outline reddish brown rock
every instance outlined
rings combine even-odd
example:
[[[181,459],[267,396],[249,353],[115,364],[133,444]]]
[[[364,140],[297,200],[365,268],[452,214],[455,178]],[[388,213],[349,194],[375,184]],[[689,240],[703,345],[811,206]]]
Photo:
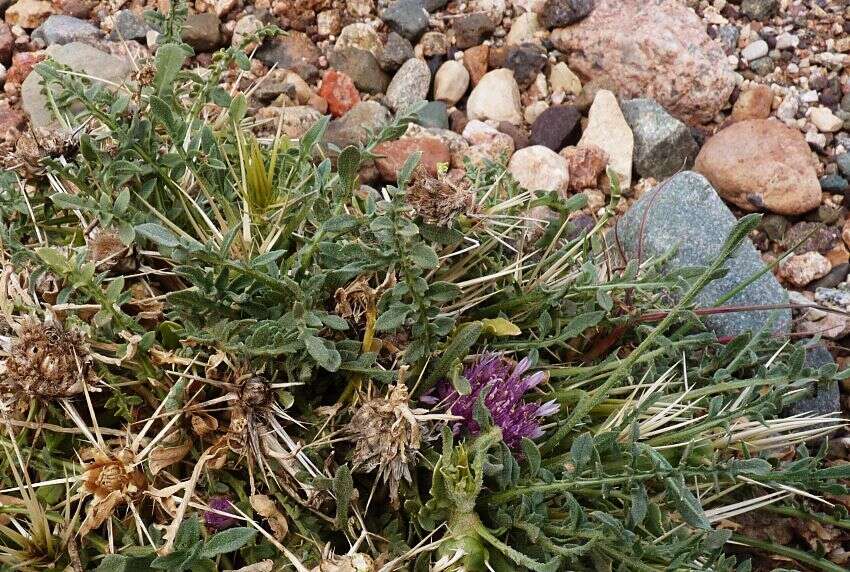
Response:
[[[26,116],[20,109],[0,108],[0,140],[11,141],[15,140],[26,124]]]
[[[767,119],[770,115],[774,96],[772,91],[768,85],[758,84],[753,88],[741,93],[734,106],[730,119],[731,122],[735,122],[753,119]]]
[[[603,174],[608,163],[608,157],[604,150],[593,144],[581,147],[566,147],[559,154],[566,159],[569,171],[569,190],[578,192],[587,189],[594,189],[598,187],[599,178]]]
[[[433,176],[437,175],[438,165],[442,163],[450,163],[451,159],[450,151],[447,145],[438,139],[431,137],[420,137],[418,138],[408,138],[382,143],[373,150],[375,154],[381,156],[375,162],[384,180],[392,182],[396,181],[398,172],[411,154],[418,151],[422,153],[420,163]]]
[[[10,28],[7,24],[0,22],[0,62],[4,65],[9,66],[11,63],[15,39]]]
[[[477,85],[480,80],[488,71],[489,47],[485,45],[481,45],[464,50],[463,63],[469,72],[472,85]]]
[[[722,130],[708,140],[697,157],[694,169],[705,176],[723,198],[748,211],[767,210],[786,215],[796,215],[804,213],[819,206],[821,199],[821,191],[815,167],[816,160],[801,133],[775,120],[754,119],[735,123]]]
[[[5,20],[10,26],[18,25],[25,29],[30,30],[36,28],[41,24],[52,14],[56,11],[51,2],[44,0],[19,0],[8,8],[5,13]]]
[[[560,51],[567,54],[570,69],[587,79],[606,77],[616,86],[616,93],[623,98],[653,98],[673,115],[691,124],[709,122],[726,104],[734,86],[734,77],[720,45],[706,34],[705,25],[695,13],[677,0],[599,0],[591,14],[576,24],[552,31],[551,40]]]
[[[324,75],[321,89],[318,94],[326,100],[328,109],[334,117],[339,117],[343,115],[356,104],[360,102],[360,95],[353,81],[344,73],[332,69],[327,71]]]
[[[20,85],[31,72],[34,66],[39,62],[45,59],[45,54],[33,52],[20,52],[14,54],[12,58],[12,66],[9,68],[6,79],[6,84],[15,84]]]

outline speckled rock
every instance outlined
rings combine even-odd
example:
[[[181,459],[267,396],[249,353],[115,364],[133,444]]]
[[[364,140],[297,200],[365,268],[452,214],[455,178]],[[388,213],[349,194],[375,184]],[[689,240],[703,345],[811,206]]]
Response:
[[[790,284],[795,287],[800,288],[804,287],[813,281],[826,275],[831,269],[831,265],[828,259],[823,255],[817,252],[805,252],[807,253],[793,255],[783,260],[779,267],[779,275]]]
[[[406,109],[427,97],[430,85],[431,77],[430,69],[425,61],[413,57],[403,64],[391,81],[386,91],[386,101],[390,108],[396,111]]]
[[[705,25],[695,13],[676,0],[598,0],[596,7],[588,17],[568,27],[554,30],[550,39],[558,49],[568,55],[568,64],[572,70],[588,78],[606,77],[616,88],[616,92],[623,98],[644,97],[654,99],[673,115],[689,123],[704,123],[712,120],[727,102],[735,84],[734,76],[719,44],[706,34]]]
[[[750,119],[766,119],[770,116],[773,100],[773,93],[769,86],[758,84],[749,89],[742,92],[735,103],[730,119],[733,123]]]
[[[275,65],[279,68],[292,70],[306,80],[311,81],[317,79],[319,75],[319,60],[321,53],[314,43],[305,34],[298,32],[291,32],[286,35],[267,40],[256,52],[256,57],[265,64],[270,67]]]
[[[567,161],[549,148],[538,145],[533,145],[516,151],[508,164],[508,171],[515,178],[522,188],[533,191],[545,191],[566,193],[569,185],[569,173]]]
[[[664,255],[676,247],[675,253],[664,262],[668,269],[709,265],[719,252],[737,220],[705,177],[691,171],[685,171],[677,174],[641,197],[618,223],[618,237],[628,259],[637,259],[639,249],[643,260]],[[698,307],[712,307],[720,298],[765,268],[760,255],[749,239],[745,239],[742,245],[724,265],[728,270],[726,275],[710,283],[698,295],[695,302]],[[784,333],[789,331],[791,320],[790,310],[778,310],[773,312],[751,311],[713,315],[704,317],[705,324],[719,335],[736,335],[748,330],[762,329],[772,318],[771,329]],[[769,271],[726,302],[727,305],[741,305],[788,304],[787,293]]]
[[[100,30],[88,21],[73,17],[64,15],[52,15],[47,18],[43,24],[33,31],[32,36],[35,39],[41,39],[47,45],[60,44],[64,44],[89,38],[96,38],[102,35]]]
[[[594,145],[588,145],[584,147],[566,147],[559,154],[567,160],[570,175],[569,190],[580,192],[586,189],[594,189],[598,187],[598,182],[608,163],[608,158],[605,151]]]
[[[381,14],[381,19],[394,31],[400,35],[412,41],[417,40],[428,27],[428,14],[423,5],[422,0],[397,0],[389,5]]]
[[[222,36],[220,30],[221,21],[217,15],[212,13],[202,13],[200,14],[190,14],[186,20],[185,24],[182,31],[182,37],[183,41],[190,45],[197,52],[206,52],[216,50],[222,43]]]
[[[542,7],[540,15],[541,24],[547,28],[563,27],[571,24],[587,16],[594,8],[595,0],[546,0]]]
[[[341,148],[351,144],[356,144],[365,142],[368,136],[368,130],[376,131],[391,119],[389,110],[376,101],[365,101],[356,105],[343,116],[330,123],[325,134],[325,141]]]
[[[130,10],[125,9],[117,12],[114,17],[113,30],[109,37],[112,40],[140,40],[145,38],[150,29],[143,17]]]
[[[370,94],[385,93],[391,79],[381,68],[377,60],[371,52],[357,48],[349,47],[332,51],[328,58],[331,66],[345,73],[352,79],[359,90]]]
[[[774,120],[748,120],[735,123],[717,133],[706,142],[696,159],[695,169],[709,179],[723,198],[748,211],[755,211],[765,209],[781,214],[792,215],[801,214],[817,207],[821,200],[821,192],[815,168],[815,159],[808,145],[800,132]]]
[[[623,102],[621,106],[624,116],[634,135],[634,168],[641,177],[652,177],[659,180],[666,178],[677,172],[691,167],[699,149],[688,127],[670,115],[655,101],[648,99],[636,99]]]

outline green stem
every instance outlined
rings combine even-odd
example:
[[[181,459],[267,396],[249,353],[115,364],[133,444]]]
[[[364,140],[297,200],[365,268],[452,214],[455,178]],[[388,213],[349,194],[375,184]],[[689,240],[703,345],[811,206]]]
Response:
[[[826,572],[847,572],[846,568],[833,563],[819,557],[815,556],[808,552],[766,541],[760,540],[742,535],[733,533],[731,539],[732,541],[773,554],[793,559],[801,563],[816,569]]]

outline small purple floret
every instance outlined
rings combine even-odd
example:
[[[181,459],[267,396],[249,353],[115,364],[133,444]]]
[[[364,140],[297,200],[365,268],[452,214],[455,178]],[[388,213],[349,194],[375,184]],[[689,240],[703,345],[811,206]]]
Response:
[[[472,390],[468,395],[460,395],[447,379],[440,381],[436,388],[436,401],[446,406],[449,413],[464,418],[451,426],[456,435],[464,428],[472,435],[478,434],[480,428],[474,418],[474,408],[479,395],[483,389],[487,388],[484,404],[490,412],[494,423],[502,429],[503,441],[512,449],[519,449],[522,438],[536,439],[544,434],[540,426],[540,418],[554,414],[558,411],[558,404],[553,400],[542,404],[523,402],[523,396],[546,378],[542,371],[523,377],[530,366],[529,360],[525,358],[515,365],[497,353],[485,354],[464,370],[463,376],[470,382]]]
[[[205,524],[209,529],[216,530],[220,530],[231,527],[236,523],[236,519],[232,517],[217,513],[214,511],[229,512],[233,512],[232,504],[228,498],[224,497],[211,497],[208,504],[212,510],[207,510],[204,514],[204,520]]]

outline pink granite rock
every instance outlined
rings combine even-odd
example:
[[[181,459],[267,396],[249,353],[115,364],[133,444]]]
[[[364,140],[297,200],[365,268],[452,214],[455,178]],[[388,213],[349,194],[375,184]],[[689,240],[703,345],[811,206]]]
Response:
[[[554,30],[551,39],[557,48],[568,55],[569,68],[587,79],[605,79],[612,83],[618,96],[625,98],[645,97],[654,99],[676,117],[691,124],[707,123],[726,105],[734,86],[734,78],[721,46],[707,35],[703,22],[693,11],[675,0],[599,0],[596,7],[588,17],[571,26]]]

